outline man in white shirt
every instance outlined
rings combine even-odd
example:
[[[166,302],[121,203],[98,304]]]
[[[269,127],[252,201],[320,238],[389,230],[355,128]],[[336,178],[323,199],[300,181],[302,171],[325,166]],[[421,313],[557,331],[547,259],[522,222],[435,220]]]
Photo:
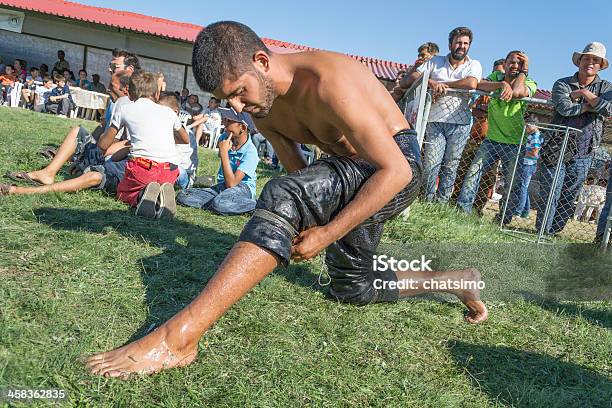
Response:
[[[482,68],[480,62],[467,56],[473,37],[471,30],[465,27],[457,27],[449,33],[449,47],[450,53],[445,56],[436,56],[422,65],[413,73],[402,80],[401,87],[409,88],[426,71],[431,71],[428,85],[434,100],[430,110],[423,147],[424,157],[424,181],[425,197],[427,201],[435,201],[446,202],[450,199],[460,158],[469,136],[471,125],[471,112],[468,105],[469,94],[446,93],[449,88],[472,90],[476,88],[482,76]]]

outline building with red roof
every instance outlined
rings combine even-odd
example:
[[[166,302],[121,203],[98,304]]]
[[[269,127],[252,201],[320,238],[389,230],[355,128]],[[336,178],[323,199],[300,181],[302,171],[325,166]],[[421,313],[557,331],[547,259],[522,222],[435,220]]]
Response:
[[[110,50],[116,47],[127,49],[138,54],[144,69],[165,74],[169,90],[179,90],[185,86],[193,92],[198,89],[191,73],[191,57],[192,43],[203,26],[185,23],[129,12],[59,0],[0,0],[0,12],[15,13],[15,19],[21,19],[14,27],[0,26],[1,31],[0,42],[0,54],[7,62],[19,57],[27,60],[29,66],[45,63],[51,67],[55,61],[57,49],[64,50],[71,69],[75,72],[84,67],[90,74],[99,73],[102,83],[108,83],[107,65],[110,59]],[[366,57],[349,55],[369,67],[376,77],[387,83],[393,81],[398,71],[406,69],[408,65]],[[286,53],[315,49],[310,47],[277,40],[263,38],[264,42],[273,52]]]

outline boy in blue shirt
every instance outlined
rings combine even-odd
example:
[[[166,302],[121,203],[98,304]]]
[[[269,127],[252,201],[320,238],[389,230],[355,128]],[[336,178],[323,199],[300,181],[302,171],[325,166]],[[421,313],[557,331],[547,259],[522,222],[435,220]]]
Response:
[[[217,176],[217,184],[210,188],[200,189],[193,188],[184,193],[182,191],[177,197],[177,202],[182,205],[210,210],[221,215],[237,215],[250,212],[255,209],[256,171],[259,159],[256,149],[249,137],[248,124],[245,114],[237,112],[230,108],[219,108],[225,129],[225,133],[220,137],[219,148],[219,155],[221,162]]]
[[[61,75],[57,74],[53,77],[56,83],[56,87],[49,92],[44,94],[45,105],[46,111],[55,114],[66,117],[70,111],[75,105],[72,99],[69,88],[66,84],[65,78]]]
[[[536,171],[541,147],[543,142],[543,138],[536,126],[527,124],[525,128],[525,133],[527,137],[526,147],[520,174],[520,191],[519,202],[515,211],[515,214],[520,216],[523,218],[528,218],[531,207],[531,204],[529,194],[529,185],[532,178]]]

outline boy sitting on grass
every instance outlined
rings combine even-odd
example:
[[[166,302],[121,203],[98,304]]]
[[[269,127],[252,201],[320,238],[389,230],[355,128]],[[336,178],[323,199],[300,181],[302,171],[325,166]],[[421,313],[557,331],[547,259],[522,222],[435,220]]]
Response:
[[[178,156],[178,165],[179,175],[175,183],[183,192],[188,190],[193,184],[199,161],[198,156],[198,143],[202,135],[204,118],[201,114],[194,117],[193,123],[185,129],[188,134],[189,140],[189,144],[184,144],[180,139],[179,135],[175,131],[175,136],[176,148]],[[169,92],[162,92],[158,100],[158,104],[169,107],[178,115],[180,109],[179,100],[175,93]]]
[[[124,127],[129,131],[131,143],[130,152],[124,176],[117,188],[117,198],[127,204],[136,208],[136,215],[152,218],[172,218],[176,211],[176,206],[173,186],[178,176],[178,157],[175,145],[174,131],[178,132],[180,142],[187,144],[189,139],[177,115],[169,108],[156,103],[160,93],[157,83],[157,75],[147,72],[138,72],[131,76],[129,84],[130,99],[135,103],[122,106],[114,115],[109,128],[98,142],[100,149],[105,150],[111,145],[119,129]]]
[[[257,151],[249,136],[247,120],[245,114],[237,112],[230,108],[219,108],[226,132],[221,136],[219,144],[219,155],[221,162],[217,177],[217,184],[209,188],[202,189],[194,188],[184,193],[179,193],[178,201],[181,205],[210,210],[221,215],[237,215],[254,211],[256,204],[255,196],[256,184],[256,170],[259,160]]]

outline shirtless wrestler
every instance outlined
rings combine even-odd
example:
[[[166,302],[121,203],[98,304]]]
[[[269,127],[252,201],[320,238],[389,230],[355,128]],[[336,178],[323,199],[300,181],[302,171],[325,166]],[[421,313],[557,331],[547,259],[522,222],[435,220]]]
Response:
[[[479,282],[480,274],[474,269],[439,272],[382,272],[373,270],[373,255],[381,237],[384,222],[402,211],[413,201],[419,190],[421,175],[420,155],[415,135],[388,92],[364,65],[345,56],[329,52],[307,52],[291,54],[279,54],[269,51],[258,36],[242,23],[218,22],[203,29],[196,41],[193,52],[193,72],[199,87],[221,99],[227,99],[234,109],[251,113],[259,130],[272,144],[288,174],[269,180],[260,195],[255,212],[244,228],[238,240],[201,293],[184,309],[148,335],[116,350],[91,356],[86,364],[92,373],[112,377],[127,377],[132,373],[152,373],[189,364],[196,359],[199,339],[221,315],[278,266],[309,259],[326,249],[325,259],[331,279],[330,296],[340,301],[361,304],[395,301],[400,298],[430,292],[422,283],[433,280]],[[477,290],[452,290],[467,307],[466,321],[478,324],[487,318],[487,310]],[[331,156],[307,166],[299,143],[315,144]],[[410,289],[380,289],[380,282],[408,280],[412,283]]]

